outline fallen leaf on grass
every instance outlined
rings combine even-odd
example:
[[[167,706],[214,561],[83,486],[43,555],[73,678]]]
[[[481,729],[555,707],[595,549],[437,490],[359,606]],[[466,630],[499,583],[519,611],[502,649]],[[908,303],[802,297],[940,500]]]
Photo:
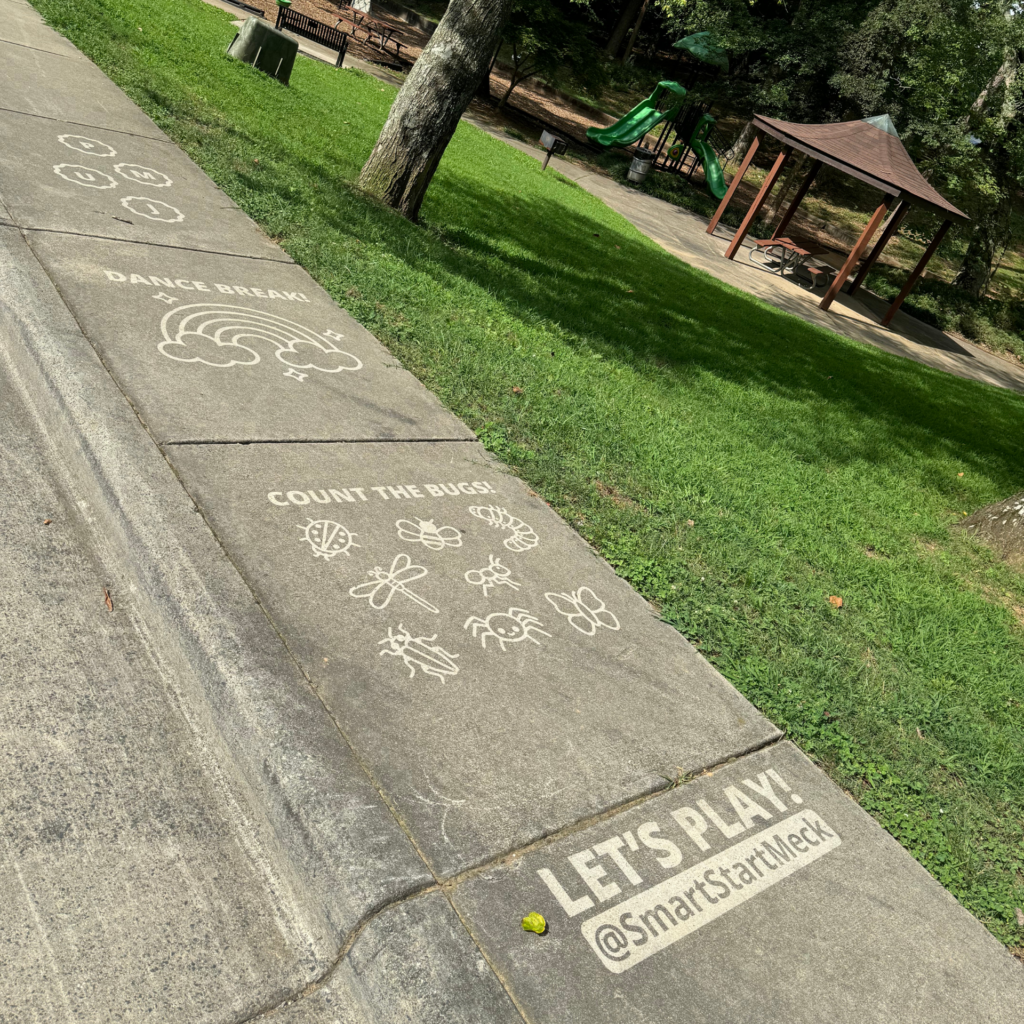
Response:
[[[843,605],[843,601],[842,597],[834,595],[830,595],[828,599],[831,605],[836,608],[841,608]]]
[[[52,519],[48,518],[43,521],[43,525],[49,525],[52,523]]]
[[[1019,908],[1015,908],[1015,915],[1018,926],[1024,929],[1024,909],[1017,907]]]
[[[105,603],[109,611],[113,612],[113,605],[111,596],[108,590],[105,587],[103,590],[104,595]]]
[[[524,392],[522,388],[518,386],[513,386],[512,393],[519,395],[523,394]]]
[[[540,914],[536,912],[532,912],[524,917],[521,922],[523,930],[534,932],[539,935],[543,935],[547,929],[547,923],[544,917]]]
[[[695,521],[691,519],[687,519],[687,526],[691,527],[695,526]]]
[[[924,740],[925,738],[923,733],[920,727],[916,727],[916,732],[919,739]]]

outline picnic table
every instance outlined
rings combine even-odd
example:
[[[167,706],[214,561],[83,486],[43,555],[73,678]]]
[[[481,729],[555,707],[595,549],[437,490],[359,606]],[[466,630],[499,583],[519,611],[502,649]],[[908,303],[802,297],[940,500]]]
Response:
[[[749,254],[750,261],[772,272],[794,274],[799,270],[806,271],[814,287],[820,279],[823,284],[829,280],[829,276],[835,269],[817,257],[830,256],[831,250],[824,248],[812,239],[798,235],[791,235],[766,239],[755,239],[755,246]]]
[[[386,48],[393,40],[397,28],[390,26],[371,17],[364,12],[352,9],[351,14],[353,25],[353,37],[357,28],[363,28],[367,34],[367,41],[386,53]],[[395,41],[396,54],[400,55],[401,43]]]

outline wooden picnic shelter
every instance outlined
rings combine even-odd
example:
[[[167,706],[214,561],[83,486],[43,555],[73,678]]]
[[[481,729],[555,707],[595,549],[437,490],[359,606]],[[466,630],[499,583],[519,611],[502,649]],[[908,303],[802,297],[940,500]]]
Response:
[[[857,121],[823,124],[790,123],[758,115],[753,118],[755,137],[706,231],[713,233],[766,135],[782,143],[782,148],[724,255],[732,260],[778,181],[794,151],[811,157],[812,165],[771,237],[780,239],[823,164],[833,167],[879,190],[884,196],[818,306],[827,311],[863,255],[887,213],[892,213],[878,241],[863,262],[848,292],[855,293],[913,205],[933,211],[943,218],[941,226],[881,322],[887,326],[916,283],[953,222],[970,220],[965,214],[946,200],[920,173],[902,143],[888,114]]]

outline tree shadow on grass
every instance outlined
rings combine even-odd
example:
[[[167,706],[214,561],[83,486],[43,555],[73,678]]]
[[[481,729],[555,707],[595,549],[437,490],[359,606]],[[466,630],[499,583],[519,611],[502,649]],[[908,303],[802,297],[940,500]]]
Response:
[[[800,438],[801,456],[841,463],[859,459],[884,463],[890,452],[961,460],[1011,486],[1019,483],[1024,457],[1020,440],[1024,419],[1024,402],[1019,395],[938,371],[828,332],[733,288],[638,239],[629,226],[617,227],[541,194],[517,195],[513,209],[489,188],[465,176],[445,175],[443,194],[425,210],[427,222],[442,222],[445,245],[425,234],[420,245],[410,244],[411,225],[399,224],[383,240],[393,239],[393,253],[419,272],[465,280],[495,296],[514,315],[525,308],[564,327],[574,344],[595,346],[605,354],[649,373],[655,363],[659,374],[681,375],[696,368],[746,388],[758,389],[798,405],[794,410],[772,402],[769,416],[806,417],[808,402],[827,424],[790,423]],[[776,419],[764,426],[775,434],[781,425]]]

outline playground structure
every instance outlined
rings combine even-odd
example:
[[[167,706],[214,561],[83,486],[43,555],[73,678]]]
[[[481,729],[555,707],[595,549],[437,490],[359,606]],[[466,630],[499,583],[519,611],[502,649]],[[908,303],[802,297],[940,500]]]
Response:
[[[708,104],[682,105],[687,90],[675,82],[661,80],[652,94],[612,125],[604,128],[590,127],[586,133],[589,140],[605,147],[616,146],[624,147],[641,141],[660,124],[662,128],[653,150],[654,166],[677,173],[686,173],[689,181],[699,163],[702,167],[708,189],[720,201],[726,193],[722,169],[710,140],[716,121],[708,112]]]

